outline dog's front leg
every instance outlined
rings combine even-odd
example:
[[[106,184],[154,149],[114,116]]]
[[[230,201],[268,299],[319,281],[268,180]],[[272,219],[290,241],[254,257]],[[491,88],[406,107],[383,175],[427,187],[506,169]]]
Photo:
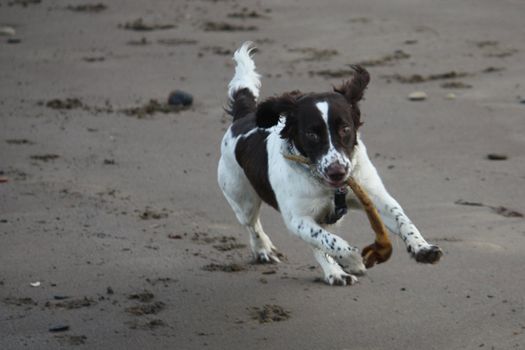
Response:
[[[427,242],[416,227],[404,212],[402,208],[399,204],[386,190],[378,174],[376,169],[371,162],[366,152],[366,148],[360,139],[355,152],[356,162],[356,168],[353,175],[360,185],[367,191],[383,220],[386,227],[395,234],[399,235],[404,242],[408,251],[418,262],[425,263],[437,263],[443,254],[440,248]]]
[[[342,238],[327,231],[317,223],[311,217],[287,215],[283,215],[288,229],[310,244],[314,250],[314,256],[321,266],[325,275],[325,281],[329,284],[337,284],[342,285],[351,284],[358,280],[351,274],[358,275],[363,275],[366,271],[363,261],[358,248],[352,246]]]
[[[332,285],[336,285],[345,286],[349,283],[351,285],[358,281],[355,276],[344,271],[342,267],[329,255],[320,249],[316,248],[313,248],[314,256],[317,261],[320,265],[323,271],[324,275],[324,280],[326,284]]]

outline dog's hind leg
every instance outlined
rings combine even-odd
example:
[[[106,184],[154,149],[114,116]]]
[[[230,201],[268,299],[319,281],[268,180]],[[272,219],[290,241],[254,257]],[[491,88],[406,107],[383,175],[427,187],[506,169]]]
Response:
[[[276,263],[280,262],[277,250],[266,233],[264,231],[260,222],[259,214],[261,203],[261,199],[257,194],[245,176],[242,170],[237,164],[221,158],[219,165],[219,184],[228,202],[232,208],[240,224],[244,226],[250,235],[250,245],[256,262],[261,263]],[[225,163],[231,163],[227,167]]]
[[[250,236],[250,244],[255,262],[264,264],[265,263],[276,263],[280,262],[276,248],[271,241],[269,237],[264,231],[260,222],[259,214],[261,202],[261,200],[251,188],[240,196],[236,196],[233,198],[225,193],[227,199],[235,213],[238,220],[247,230]]]
[[[254,255],[255,261],[259,263],[280,263],[279,255],[280,255],[268,236],[263,230],[259,217],[259,213],[257,213],[257,219],[253,225],[246,225],[247,229],[250,234],[250,242],[252,251]]]

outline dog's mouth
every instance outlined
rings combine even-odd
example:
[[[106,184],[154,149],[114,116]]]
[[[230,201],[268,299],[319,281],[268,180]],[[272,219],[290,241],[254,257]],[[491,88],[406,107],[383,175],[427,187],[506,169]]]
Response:
[[[334,188],[338,188],[343,187],[346,183],[347,176],[345,175],[342,179],[338,180],[335,180],[324,176],[324,182],[330,187]]]
[[[322,178],[326,185],[333,188],[339,188],[344,186],[350,174],[348,166],[344,166],[339,164],[340,163],[336,163],[329,166],[321,172]]]

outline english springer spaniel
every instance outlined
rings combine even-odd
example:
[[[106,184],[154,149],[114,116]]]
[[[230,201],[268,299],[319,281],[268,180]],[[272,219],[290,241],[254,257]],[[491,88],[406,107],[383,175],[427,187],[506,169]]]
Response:
[[[234,77],[229,84],[229,113],[233,118],[233,123],[228,129],[221,143],[221,156],[218,166],[218,182],[237,219],[249,231],[251,247],[256,260],[261,263],[279,262],[279,254],[261,225],[259,215],[261,203],[265,202],[280,212],[288,229],[308,243],[323,271],[325,282],[330,285],[347,285],[357,281],[356,275],[363,275],[366,269],[358,249],[340,237],[330,232],[328,228],[346,213],[346,208],[361,208],[353,193],[345,188],[345,181],[351,175],[368,193],[388,229],[402,238],[408,251],[419,263],[436,263],[442,256],[442,250],[426,241],[395,199],[389,195],[368,156],[358,130],[361,125],[359,103],[369,82],[369,73],[364,69],[355,65],[353,78],[330,92],[316,93],[289,92],[257,103],[261,83],[251,56],[252,46],[248,41],[235,52],[233,58],[236,64]],[[283,156],[292,154],[307,158],[313,166],[293,162]]]

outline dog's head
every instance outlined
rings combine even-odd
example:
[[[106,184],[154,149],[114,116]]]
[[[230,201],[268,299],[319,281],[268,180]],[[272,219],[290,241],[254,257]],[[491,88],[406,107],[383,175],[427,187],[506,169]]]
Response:
[[[367,71],[359,66],[353,66],[355,73],[352,80],[345,82],[331,93],[317,94],[303,94],[296,91],[267,99],[258,106],[256,114],[256,125],[263,128],[269,128],[277,124],[281,118],[284,118],[284,126],[281,131],[281,137],[288,140],[301,154],[309,159],[318,173],[329,186],[336,187],[342,186],[352,170],[351,157],[354,148],[357,143],[357,130],[361,124],[360,111],[358,104],[370,79]]]

